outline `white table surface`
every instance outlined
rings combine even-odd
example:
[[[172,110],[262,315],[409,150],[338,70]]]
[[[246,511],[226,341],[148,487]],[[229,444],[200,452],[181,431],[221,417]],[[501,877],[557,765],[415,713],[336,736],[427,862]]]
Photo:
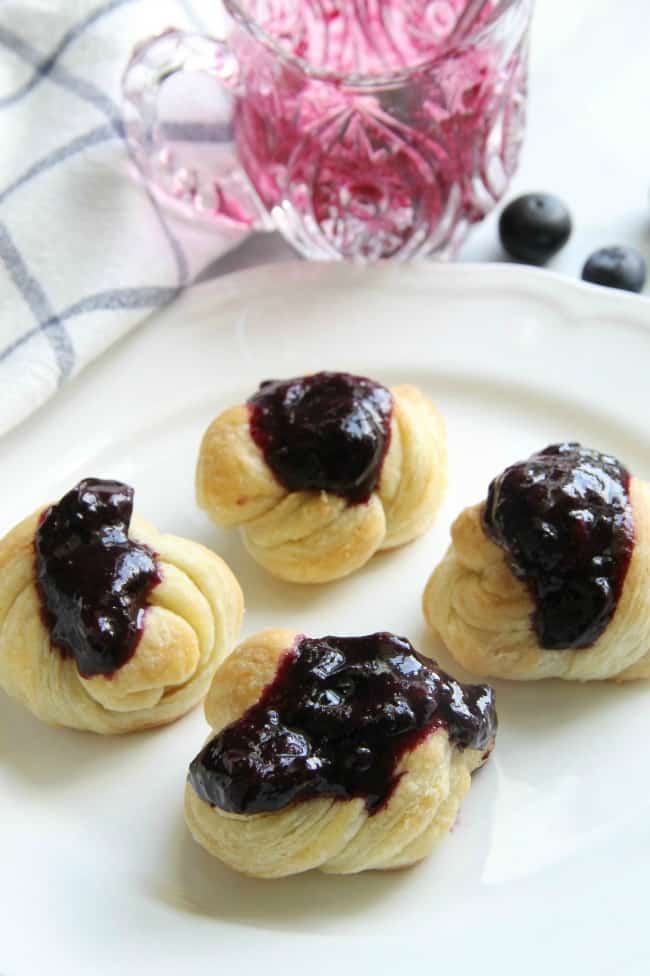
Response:
[[[588,255],[598,247],[618,243],[636,246],[650,262],[650,2],[646,0],[537,0],[533,27],[528,130],[519,169],[506,199],[523,192],[540,190],[558,193],[568,204],[574,217],[574,232],[568,245],[547,266],[577,278]],[[208,278],[257,264],[294,258],[294,251],[276,234],[251,237],[236,251],[216,262],[203,277]],[[458,256],[463,261],[491,261],[505,259],[497,235],[498,208],[472,234]]]

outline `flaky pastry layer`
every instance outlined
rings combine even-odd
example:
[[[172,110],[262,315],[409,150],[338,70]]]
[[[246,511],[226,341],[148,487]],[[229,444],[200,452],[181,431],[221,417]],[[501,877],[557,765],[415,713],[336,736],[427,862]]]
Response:
[[[250,434],[248,409],[244,404],[230,408],[214,420],[203,437],[196,472],[197,502],[217,525],[229,527],[240,526],[246,547],[255,560],[273,575],[292,582],[318,583],[343,577],[364,565],[378,551],[410,542],[429,528],[442,502],[447,484],[447,453],[445,424],[439,411],[417,388],[404,385],[393,388],[394,405],[389,449],[383,463],[379,486],[367,503],[352,505],[329,492],[287,492],[274,476]]]
[[[583,681],[609,679],[624,681],[650,677],[650,486],[634,477],[630,484],[630,497],[635,527],[634,549],[616,611],[606,629],[591,647],[578,650],[547,650],[540,648],[532,624],[534,603],[525,583],[515,577],[507,563],[506,555],[484,532],[481,521],[482,503],[465,509],[452,525],[452,543],[427,583],[423,599],[424,614],[432,631],[440,637],[456,660],[472,674],[521,680],[552,678]]]
[[[461,751],[450,743],[447,731],[438,728],[401,759],[397,772],[402,776],[384,808],[370,816],[362,798],[347,801],[319,798],[295,803],[280,811],[245,815],[226,812],[202,800],[188,782],[185,792],[185,817],[192,835],[208,852],[243,874],[263,878],[278,878],[316,868],[328,874],[350,874],[372,869],[390,869],[408,866],[427,856],[454,824],[461,801],[469,789],[472,771],[482,764],[483,754],[476,750]],[[258,701],[265,687],[273,681],[281,658],[298,635],[289,630],[266,630],[246,640],[218,669],[205,702],[206,717],[215,735]]]
[[[187,712],[203,698],[216,668],[237,641],[243,612],[243,594],[232,572],[218,556],[198,543],[161,532],[134,515],[128,536],[154,550],[162,578],[149,594],[143,631],[133,656],[111,676],[80,677],[75,660],[53,646],[45,623],[35,573],[34,538],[42,509],[20,522],[0,543],[0,687],[44,722],[106,734],[127,732],[169,723]]]

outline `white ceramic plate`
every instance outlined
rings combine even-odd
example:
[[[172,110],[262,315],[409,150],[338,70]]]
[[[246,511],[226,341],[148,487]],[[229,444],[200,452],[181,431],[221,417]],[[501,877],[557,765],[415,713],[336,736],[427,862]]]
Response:
[[[198,289],[121,345],[0,446],[2,485],[0,531],[86,475],[115,476],[135,485],[137,509],[164,529],[201,540],[221,553],[239,576],[247,598],[246,633],[281,624],[316,635],[393,630],[407,635],[426,653],[439,651],[424,629],[419,602],[425,579],[446,546],[450,521],[463,506],[483,496],[490,478],[506,464],[559,439],[577,439],[620,456],[640,476],[649,478],[650,303],[511,266],[388,268],[371,271],[297,264],[243,273]],[[0,862],[1,866],[0,971],[5,976],[216,973],[341,974],[435,973],[446,974],[641,974],[648,971],[647,886],[650,857],[650,687],[496,683],[501,729],[493,758],[476,779],[452,835],[427,862],[410,871],[339,878],[313,874],[277,882],[258,882],[233,875],[191,842],[181,817],[186,765],[205,739],[206,727],[200,709],[168,729],[113,740],[44,727],[4,697],[0,708]],[[348,581],[305,589],[274,581],[249,561],[236,534],[216,531],[193,503],[193,470],[200,434],[217,411],[246,397],[263,378],[289,376],[325,367],[420,385],[441,405],[449,423],[452,484],[435,530],[409,547],[380,557]]]

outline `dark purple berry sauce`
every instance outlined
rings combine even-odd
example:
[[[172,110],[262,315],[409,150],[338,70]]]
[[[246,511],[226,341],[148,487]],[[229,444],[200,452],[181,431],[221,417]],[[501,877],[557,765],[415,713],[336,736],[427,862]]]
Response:
[[[533,625],[540,647],[549,650],[583,649],[592,645],[605,630],[617,607],[634,546],[634,523],[628,494],[630,478],[628,471],[613,457],[570,443],[554,445],[507,469],[491,483],[483,515],[483,526],[489,537],[503,549],[513,574],[526,583],[535,603]]]
[[[386,803],[399,779],[396,769],[400,758],[436,729],[445,728],[456,747],[489,750],[497,728],[493,690],[484,684],[463,686],[418,654],[408,640],[386,632],[360,637],[298,638],[282,659],[274,680],[246,713],[215,736],[190,763],[189,780],[201,800],[226,811],[243,814],[280,810],[295,802],[321,797],[340,799],[363,798],[371,815]]]
[[[289,491],[323,490],[341,496],[351,504],[366,503],[379,483],[382,465],[390,443],[393,397],[388,389],[368,379],[344,373],[321,372],[287,381],[265,381],[248,403],[251,435],[277,480]]]
[[[127,662],[134,653],[143,628],[146,601],[151,591],[160,580],[160,573],[152,550],[127,538],[133,507],[133,489],[118,482],[86,478],[43,514],[35,538],[36,570],[45,619],[53,642],[64,655],[74,657],[79,672],[85,679],[99,674],[109,676]]]

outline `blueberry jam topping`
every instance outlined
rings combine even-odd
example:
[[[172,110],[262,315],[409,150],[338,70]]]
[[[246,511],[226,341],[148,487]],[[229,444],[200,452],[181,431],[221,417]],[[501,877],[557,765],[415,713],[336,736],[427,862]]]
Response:
[[[250,430],[253,440],[262,451],[266,462],[276,478],[289,491],[323,490],[340,496],[353,504],[366,502],[379,483],[382,465],[389,446],[393,398],[388,389],[368,379],[344,373],[322,372],[286,381],[269,381],[262,383],[257,393],[248,401]]]
[[[340,799],[363,798],[371,815],[385,804],[400,778],[396,770],[401,757],[435,730],[444,727],[457,748],[490,749],[497,727],[493,690],[484,684],[463,686],[418,654],[408,640],[385,632],[362,637],[299,638],[282,659],[274,679],[247,713],[214,736],[190,764],[189,780],[199,797],[215,807],[239,814],[277,811],[295,802],[321,797]]]
[[[527,460],[509,467],[491,483],[483,516],[483,525],[489,537],[504,550],[512,573],[526,583],[535,603],[533,626],[541,648],[549,650],[581,649],[591,646],[604,631],[616,610],[634,546],[634,525],[628,493],[630,474],[616,459],[572,442],[550,446]]]
[[[53,642],[64,655],[74,657],[80,674],[87,678],[97,675],[110,676],[133,656],[142,631],[147,597],[160,578],[154,554],[145,546],[127,538],[133,507],[133,489],[119,482],[85,479],[45,512],[35,535],[36,571],[46,621]]]

